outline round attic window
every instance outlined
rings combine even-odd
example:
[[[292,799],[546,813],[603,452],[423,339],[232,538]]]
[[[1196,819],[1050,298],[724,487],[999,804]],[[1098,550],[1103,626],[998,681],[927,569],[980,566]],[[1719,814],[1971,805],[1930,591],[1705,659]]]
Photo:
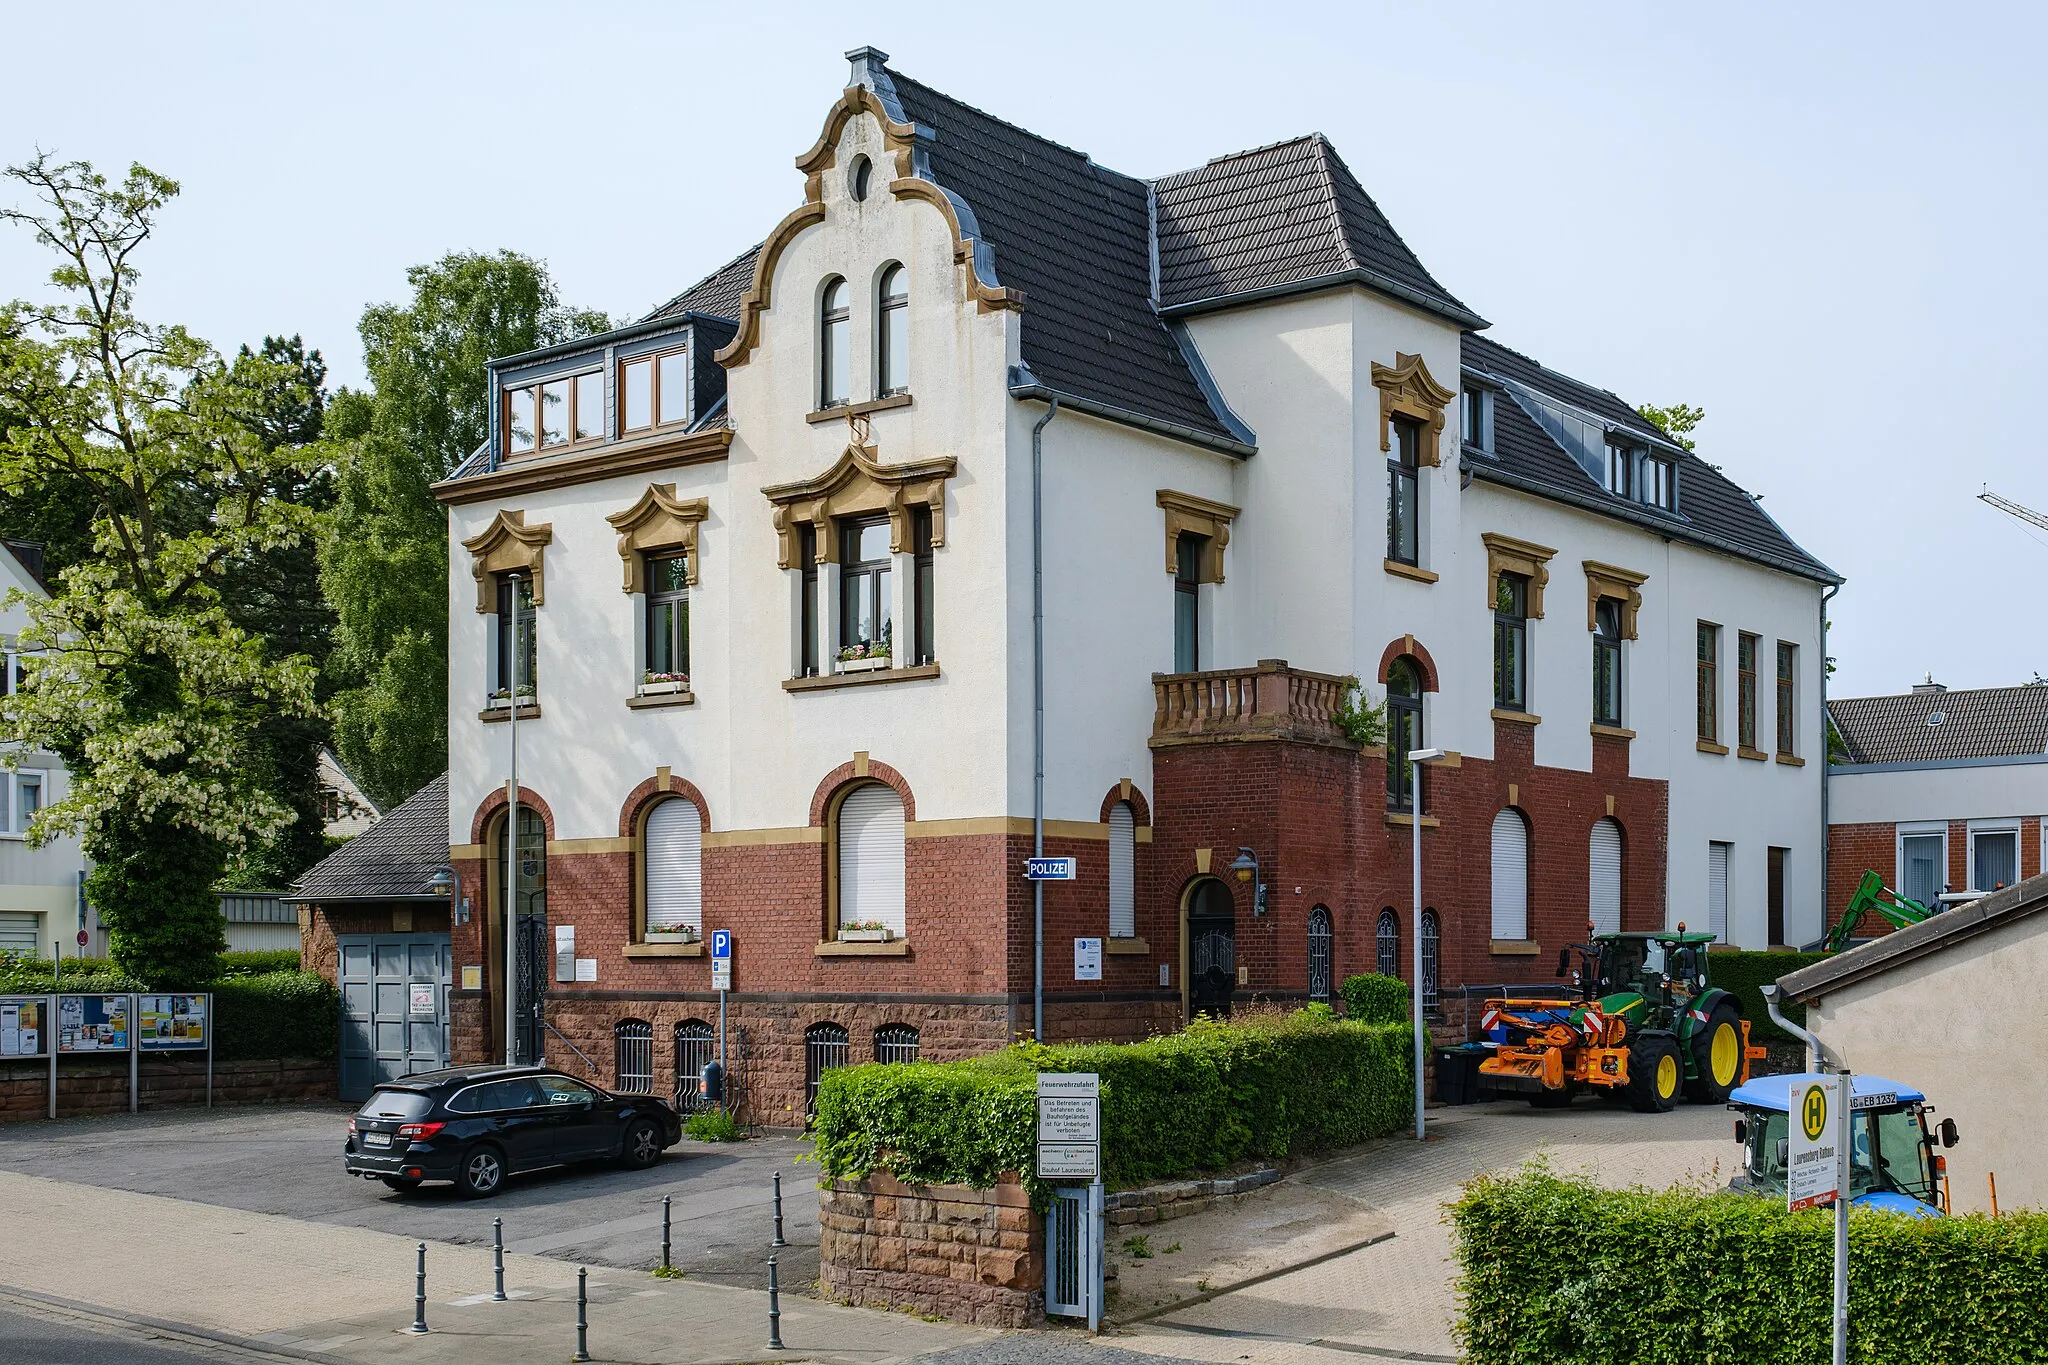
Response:
[[[849,169],[849,191],[854,201],[864,201],[868,193],[872,169],[872,163],[866,155],[856,156]]]
[[[1925,724],[1931,728],[1940,726],[1946,719],[1945,712],[1938,710],[1928,712],[1925,718]]]

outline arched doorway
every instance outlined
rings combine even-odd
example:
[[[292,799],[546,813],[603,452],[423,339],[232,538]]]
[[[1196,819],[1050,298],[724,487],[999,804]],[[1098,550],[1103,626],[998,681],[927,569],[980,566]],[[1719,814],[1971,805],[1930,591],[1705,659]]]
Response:
[[[543,1056],[542,1006],[552,974],[553,954],[546,919],[546,827],[540,812],[523,804],[519,811],[514,978],[517,984],[517,1012],[512,1030],[513,1060],[520,1063],[537,1064]],[[491,968],[494,1007],[490,1033],[499,1037],[504,1027],[506,945],[505,894],[507,869],[505,835],[507,821],[502,812],[494,822],[490,844],[487,962]]]
[[[1235,904],[1227,886],[1216,878],[1203,878],[1191,884],[1185,897],[1183,921],[1184,1011],[1189,1018],[1202,1012],[1220,1018],[1229,1016],[1237,978],[1235,955]]]

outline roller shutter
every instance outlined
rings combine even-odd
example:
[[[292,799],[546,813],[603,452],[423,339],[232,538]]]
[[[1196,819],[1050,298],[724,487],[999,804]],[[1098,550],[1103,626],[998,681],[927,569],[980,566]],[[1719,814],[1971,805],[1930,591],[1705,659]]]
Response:
[[[905,825],[902,801],[894,790],[881,784],[868,784],[849,793],[840,806],[838,826],[839,923],[877,922],[901,936],[905,933]]]
[[[1492,937],[1497,940],[1521,941],[1528,939],[1528,843],[1527,826],[1520,813],[1513,809],[1503,809],[1496,816],[1492,826]]]
[[[0,954],[11,954],[26,958],[39,957],[39,948],[51,945],[38,943],[41,916],[34,912],[0,911]]]
[[[1133,811],[1127,802],[1119,802],[1111,810],[1109,822],[1108,882],[1109,888],[1109,935],[1114,938],[1135,937],[1135,829]]]
[[[1622,838],[1620,826],[1611,818],[1602,817],[1593,827],[1589,851],[1589,917],[1596,933],[1620,932],[1622,923]]]
[[[1728,939],[1728,882],[1731,845],[1723,842],[1710,842],[1708,868],[1708,928],[1717,941],[1725,943]]]
[[[689,928],[702,930],[701,866],[701,817],[697,807],[685,798],[670,798],[659,803],[648,815],[644,835],[644,862],[646,878],[646,923],[649,930]]]

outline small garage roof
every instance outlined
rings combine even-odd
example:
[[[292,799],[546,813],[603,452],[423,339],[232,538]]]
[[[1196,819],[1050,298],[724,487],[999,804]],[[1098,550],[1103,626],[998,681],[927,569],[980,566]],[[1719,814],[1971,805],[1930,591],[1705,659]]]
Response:
[[[301,876],[291,887],[291,900],[316,903],[405,900],[444,900],[431,887],[434,873],[449,861],[448,779],[444,773]]]
[[[2023,880],[2010,888],[1942,912],[1921,923],[1882,936],[1781,978],[1778,984],[1787,997],[1808,1004],[1826,994],[1947,949],[1964,940],[2002,927],[2048,908],[2048,873]]]

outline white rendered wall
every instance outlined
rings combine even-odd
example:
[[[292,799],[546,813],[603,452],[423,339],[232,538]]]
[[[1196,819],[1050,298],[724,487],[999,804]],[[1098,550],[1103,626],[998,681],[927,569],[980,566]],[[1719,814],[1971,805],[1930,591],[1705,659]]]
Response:
[[[2048,760],[2023,763],[1869,772],[1837,767],[1830,776],[1829,819],[1833,825],[2006,818],[2048,812]]]
[[[39,951],[48,955],[54,940],[61,939],[67,952],[76,952],[78,875],[88,867],[77,837],[62,837],[32,850],[21,833],[0,833],[0,911],[32,912],[42,916],[38,933]],[[10,647],[29,622],[26,603],[3,600],[14,589],[39,598],[47,595],[10,552],[0,551],[0,637]],[[69,793],[68,773],[60,759],[49,753],[27,752],[21,760],[22,770],[45,772],[43,804],[53,804]],[[94,916],[87,916],[96,941],[87,945],[87,951],[104,952],[104,939]],[[0,802],[6,801],[6,788],[0,785]]]

